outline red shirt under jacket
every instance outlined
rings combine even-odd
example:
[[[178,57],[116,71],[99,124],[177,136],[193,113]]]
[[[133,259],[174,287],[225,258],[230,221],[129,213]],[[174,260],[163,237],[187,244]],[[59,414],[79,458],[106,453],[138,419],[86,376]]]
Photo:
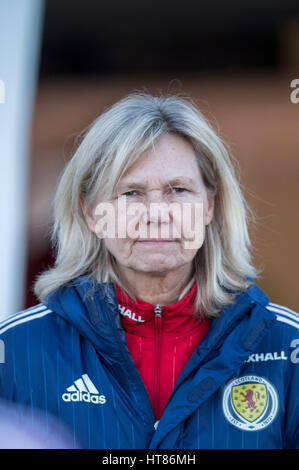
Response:
[[[180,373],[210,327],[210,319],[202,320],[193,316],[192,311],[196,293],[196,281],[190,291],[177,303],[163,306],[155,305],[137,299],[138,303],[136,303],[116,285],[116,292],[119,305],[119,311],[122,325],[124,329],[129,350],[136,366],[143,380],[151,400],[156,419],[160,419],[167,401],[172,391],[176,381]]]

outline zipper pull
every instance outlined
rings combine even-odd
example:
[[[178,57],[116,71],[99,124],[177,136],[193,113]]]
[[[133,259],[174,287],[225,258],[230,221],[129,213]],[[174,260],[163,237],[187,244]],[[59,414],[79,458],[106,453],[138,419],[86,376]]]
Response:
[[[162,324],[162,307],[158,304],[157,304],[154,309],[155,317],[155,326],[159,328],[161,328]]]
[[[154,312],[156,316],[161,316],[162,314],[162,307],[158,304],[157,304],[154,309]]]

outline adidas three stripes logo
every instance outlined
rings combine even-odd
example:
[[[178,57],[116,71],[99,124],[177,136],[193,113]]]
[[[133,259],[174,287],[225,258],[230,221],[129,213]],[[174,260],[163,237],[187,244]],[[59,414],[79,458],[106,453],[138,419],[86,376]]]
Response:
[[[67,388],[67,392],[63,393],[62,398],[65,402],[85,402],[97,404],[106,404],[106,398],[104,395],[100,395],[99,392],[88,376],[87,374],[83,374],[80,378],[74,381],[74,384]]]

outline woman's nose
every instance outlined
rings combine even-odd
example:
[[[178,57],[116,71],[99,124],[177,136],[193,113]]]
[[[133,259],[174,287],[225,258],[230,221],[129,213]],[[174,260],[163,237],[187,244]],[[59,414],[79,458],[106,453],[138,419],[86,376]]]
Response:
[[[162,191],[153,191],[147,195],[146,202],[146,218],[147,222],[158,223],[169,223],[169,207],[166,199],[163,195]]]

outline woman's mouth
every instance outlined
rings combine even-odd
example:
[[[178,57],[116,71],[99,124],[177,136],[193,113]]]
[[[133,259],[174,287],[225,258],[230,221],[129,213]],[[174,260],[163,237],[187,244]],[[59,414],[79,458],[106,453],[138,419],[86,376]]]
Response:
[[[152,245],[151,244],[157,245],[158,244],[165,244],[172,243],[176,241],[175,239],[164,239],[153,238],[149,239],[142,239],[136,240],[140,243]]]

